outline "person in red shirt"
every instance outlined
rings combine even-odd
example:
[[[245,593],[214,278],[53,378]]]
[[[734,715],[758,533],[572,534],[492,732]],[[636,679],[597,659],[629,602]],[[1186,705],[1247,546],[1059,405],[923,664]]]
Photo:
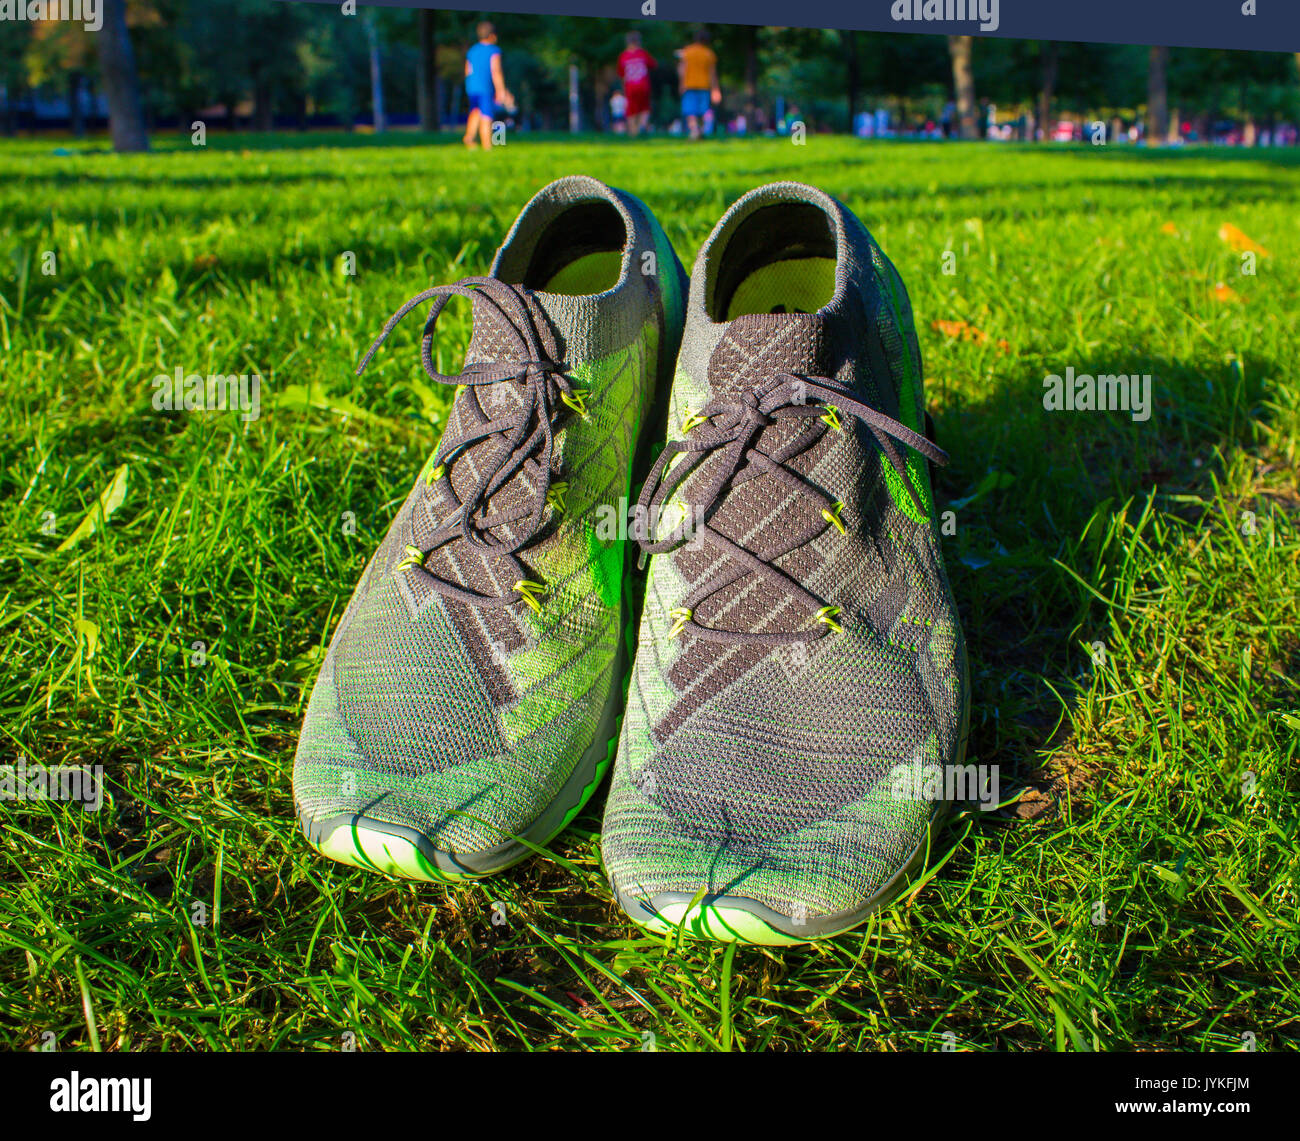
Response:
[[[626,36],[627,48],[620,55],[618,61],[618,71],[622,80],[627,102],[626,114],[628,133],[632,138],[648,125],[651,97],[651,72],[656,66],[656,61],[641,45],[641,34],[632,30]]]

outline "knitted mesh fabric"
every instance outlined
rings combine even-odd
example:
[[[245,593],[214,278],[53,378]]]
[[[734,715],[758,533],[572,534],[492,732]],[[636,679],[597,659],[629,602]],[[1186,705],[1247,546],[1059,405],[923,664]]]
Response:
[[[492,275],[517,284],[545,229],[571,205],[606,201],[618,211],[626,231],[619,282],[605,293],[572,297],[524,291],[546,350],[588,392],[585,418],[569,416],[556,434],[551,479],[567,483],[562,508],[549,504],[537,536],[518,553],[530,577],[548,587],[540,616],[523,605],[481,606],[441,594],[426,577],[399,573],[408,545],[422,550],[455,503],[425,476],[443,459],[441,444],[430,458],[366,570],[336,630],[309,702],[295,762],[294,782],[299,811],[312,820],[354,813],[420,830],[444,851],[479,852],[525,830],[548,806],[589,747],[616,682],[613,672],[624,615],[622,542],[598,539],[598,517],[629,493],[629,471],[664,350],[673,351],[680,328],[684,273],[658,227],[638,200],[590,179],[569,177],[545,188],[525,207],[494,261]],[[501,564],[458,539],[427,556],[429,571],[485,594],[509,594]],[[472,400],[494,417],[519,410],[521,385],[498,383],[459,391],[443,439],[452,439],[473,421]],[[476,298],[466,363],[500,360],[514,342],[486,305]],[[466,447],[448,468],[452,490],[463,500],[500,444],[495,436]],[[495,513],[525,503],[538,489],[526,466],[490,498]],[[663,270],[658,276],[640,273],[645,252],[653,250]],[[516,522],[497,532],[512,537]]]
[[[778,648],[670,635],[672,612],[700,584],[734,572],[727,555],[708,540],[653,557],[626,715],[604,822],[602,848],[606,868],[620,893],[646,899],[665,892],[743,895],[784,914],[831,914],[851,910],[872,897],[923,839],[935,804],[897,796],[899,770],[951,763],[957,756],[965,650],[932,519],[920,518],[867,431],[851,421],[844,431],[829,431],[785,465],[843,505],[844,536],[829,528],[773,563],[839,612],[844,631]],[[715,397],[760,389],[781,373],[832,378],[878,410],[920,431],[923,422],[920,359],[903,284],[862,225],[840,203],[809,187],[787,183],[762,188],[739,200],[718,225],[696,261],[669,422],[669,439],[680,438],[683,416]],[[764,313],[719,322],[709,314],[730,238],[756,211],[783,203],[810,204],[823,213],[834,244],[836,291],[816,313]],[[730,488],[713,511],[709,525],[761,558],[818,521],[819,506],[769,474],[762,474]],[[808,629],[805,605],[760,576],[749,572],[696,607],[695,620],[708,627],[754,632]],[[769,455],[809,423],[786,420],[764,427],[755,444]],[[932,516],[928,471],[908,455],[908,472]],[[679,490],[683,503],[710,478],[711,455]]]

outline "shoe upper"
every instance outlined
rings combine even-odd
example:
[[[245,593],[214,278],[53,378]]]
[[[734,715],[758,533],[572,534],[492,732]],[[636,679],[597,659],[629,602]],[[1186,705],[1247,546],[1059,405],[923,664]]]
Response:
[[[664,892],[749,898],[785,916],[848,913],[873,897],[923,842],[936,805],[906,791],[957,757],[964,705],[964,645],[938,544],[926,458],[943,456],[925,440],[921,363],[907,295],[895,270],[859,221],[836,200],[811,187],[782,182],[745,194],[720,221],[696,259],[669,414],[668,443],[642,497],[655,528],[639,645],[603,829],[603,860],[617,892],[647,902]]]
[[[497,254],[489,275],[420,294],[431,301],[422,357],[432,379],[459,384],[443,435],[366,569],[336,630],[308,705],[294,766],[295,797],[304,822],[353,813],[418,830],[445,852],[478,853],[521,833],[548,806],[589,747],[619,681],[614,675],[626,609],[622,533],[608,523],[629,490],[630,469],[664,355],[676,353],[685,275],[657,224],[637,199],[588,178],[570,177],[546,186],[525,206]],[[474,329],[461,374],[444,377],[433,365],[434,326],[450,297],[470,299]],[[409,302],[386,327],[383,336],[414,304]]]

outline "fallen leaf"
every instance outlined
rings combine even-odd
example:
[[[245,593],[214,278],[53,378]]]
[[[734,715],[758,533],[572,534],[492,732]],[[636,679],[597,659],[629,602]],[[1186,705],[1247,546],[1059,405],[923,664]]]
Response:
[[[127,488],[129,465],[123,464],[116,471],[112,480],[100,495],[98,500],[78,526],[56,550],[61,553],[66,551],[83,539],[99,530],[124,501]]]
[[[1043,816],[1052,806],[1052,798],[1041,790],[1031,788],[1024,791],[1016,803],[1016,815],[1022,819],[1033,820]]]
[[[196,256],[193,260],[192,264],[192,268],[199,271],[203,271],[211,269],[219,263],[219,259],[218,255],[211,253],[205,253]]]
[[[1230,287],[1223,282],[1218,282],[1210,291],[1211,295],[1217,302],[1224,303],[1243,303],[1243,298]]]
[[[1167,234],[1175,236],[1179,236],[1179,231],[1175,224],[1171,222],[1165,222],[1161,227],[1161,232]]]
[[[954,321],[938,320],[932,323],[931,327],[949,337],[960,340],[969,341],[982,345],[989,341],[988,334],[976,327],[963,320]],[[1004,353],[1009,352],[1010,346],[1006,340],[998,340],[996,344],[999,350]]]
[[[1251,251],[1262,257],[1270,257],[1269,252],[1231,223],[1224,223],[1218,231],[1219,238],[1226,242],[1236,251]]]

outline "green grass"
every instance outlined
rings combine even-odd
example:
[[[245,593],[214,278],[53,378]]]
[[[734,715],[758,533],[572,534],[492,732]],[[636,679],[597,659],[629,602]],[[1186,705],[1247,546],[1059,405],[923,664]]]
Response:
[[[29,763],[102,763],[110,792],[99,814],[55,804],[0,804],[0,1042],[17,1049],[344,1048],[511,1048],[696,1049],[1235,1049],[1294,1050],[1300,1034],[1298,842],[1300,406],[1295,325],[1300,286],[1300,165],[1293,155],[810,141],[643,145],[517,141],[487,156],[411,139],[345,140],[215,140],[204,152],[164,140],[152,156],[54,155],[52,143],[0,144],[0,755]],[[937,874],[858,931],[819,946],[774,951],[651,940],[621,920],[599,871],[599,794],[547,857],[467,888],[409,885],[329,863],[312,853],[295,828],[290,772],[297,729],[322,650],[358,576],[434,442],[442,403],[416,385],[418,321],[404,328],[361,381],[350,370],[387,315],[416,290],[484,269],[525,197],[553,176],[587,171],[644,197],[687,262],[727,204],[751,185],[788,176],[819,184],[855,208],[898,266],[914,299],[938,439],[954,457],[936,485],[941,510],[956,510],[945,550],[970,647],[973,691],[971,761],[1000,765],[1005,808],[961,818],[947,831]],[[1065,369],[1154,374],[1153,417],[1044,412],[1041,379]],[[154,412],[150,381],[181,366],[187,372],[258,373],[264,378],[262,417]],[[59,550],[124,467],[122,504],[90,534]],[[1231,222],[1268,250],[1251,277],[1218,230]],[[438,342],[450,368],[467,331],[460,314]],[[932,326],[965,320],[988,340],[952,338]]]

